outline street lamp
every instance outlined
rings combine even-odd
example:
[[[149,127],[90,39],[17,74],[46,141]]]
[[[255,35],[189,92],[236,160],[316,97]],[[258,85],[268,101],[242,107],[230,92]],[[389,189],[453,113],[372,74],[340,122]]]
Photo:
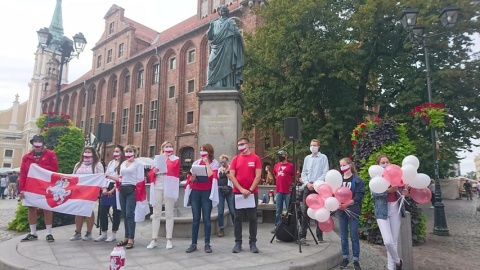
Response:
[[[424,49],[426,72],[428,97],[429,103],[432,103],[431,75],[429,58],[428,39],[443,33],[428,35],[425,34],[425,27],[416,24],[418,12],[412,8],[406,8],[403,12],[400,20],[404,29],[408,31],[410,40],[417,46],[423,46]],[[435,197],[434,212],[434,225],[433,234],[441,236],[448,236],[449,232],[446,221],[444,207],[439,179],[439,174],[437,154],[436,134],[434,128],[430,126],[433,158],[434,164]],[[459,9],[454,6],[449,4],[442,11],[439,17],[442,23],[446,27],[452,27],[457,21]]]
[[[76,56],[77,58],[84,49],[87,42],[83,34],[78,32],[73,38],[73,42],[68,38],[64,36],[60,39],[53,39],[52,35],[48,28],[43,28],[37,31],[39,43],[42,48],[48,47],[53,50],[53,55],[52,57],[56,58],[58,51],[60,58],[60,64],[58,78],[56,86],[56,96],[54,113],[59,114],[60,95],[62,75],[63,75],[63,66]]]

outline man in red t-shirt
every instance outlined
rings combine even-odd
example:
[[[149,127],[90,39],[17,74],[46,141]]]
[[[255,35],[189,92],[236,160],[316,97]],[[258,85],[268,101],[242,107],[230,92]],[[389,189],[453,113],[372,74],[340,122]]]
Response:
[[[234,185],[233,192],[235,196],[234,202],[235,206],[234,234],[235,236],[235,245],[232,251],[234,253],[238,253],[242,250],[241,246],[242,242],[242,217],[245,213],[249,220],[249,240],[250,250],[253,254],[260,252],[256,246],[257,237],[257,222],[258,186],[261,177],[262,165],[260,157],[249,150],[249,139],[244,137],[237,140],[237,146],[240,154],[234,157],[230,166],[230,179]],[[253,195],[254,203],[254,207],[237,209],[237,200],[246,199],[251,199]]]
[[[293,182],[293,175],[294,171],[293,164],[287,160],[287,152],[283,150],[279,150],[277,154],[279,162],[275,164],[273,171],[276,178],[276,196],[275,200],[276,202],[276,206],[275,227],[279,224],[281,216],[283,209],[283,205],[287,210],[289,205],[290,195],[290,189]],[[275,229],[271,232],[275,234]]]

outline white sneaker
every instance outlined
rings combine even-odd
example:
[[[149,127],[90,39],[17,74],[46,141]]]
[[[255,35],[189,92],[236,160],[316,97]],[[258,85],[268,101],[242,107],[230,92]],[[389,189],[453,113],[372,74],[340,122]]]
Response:
[[[106,238],[105,242],[111,242],[116,240],[116,236],[115,234],[111,234]]]
[[[154,240],[153,239],[147,247],[147,249],[152,249],[158,246],[157,242]]]
[[[82,233],[75,232],[75,233],[70,239],[70,241],[73,241],[82,239],[81,234]]]
[[[92,240],[92,236],[91,233],[88,232],[87,231],[82,239],[84,241],[88,241]]]
[[[166,249],[172,249],[173,247],[172,241],[171,240],[167,240],[166,247]]]
[[[107,239],[107,235],[102,233],[102,234],[93,241],[97,242],[104,241]]]

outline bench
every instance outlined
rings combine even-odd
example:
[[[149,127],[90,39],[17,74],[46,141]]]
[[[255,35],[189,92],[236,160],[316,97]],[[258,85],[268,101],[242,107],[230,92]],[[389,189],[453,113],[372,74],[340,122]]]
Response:
[[[262,216],[262,219],[263,223],[273,223],[275,222],[276,208],[276,204],[269,204],[261,203],[263,204],[258,204],[257,209],[257,211],[260,211]]]

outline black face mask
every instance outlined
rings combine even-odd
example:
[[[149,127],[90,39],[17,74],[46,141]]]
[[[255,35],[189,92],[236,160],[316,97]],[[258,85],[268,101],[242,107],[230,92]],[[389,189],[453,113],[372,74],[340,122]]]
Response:
[[[286,158],[287,157],[282,156],[278,156],[278,160],[281,162],[283,162]]]

